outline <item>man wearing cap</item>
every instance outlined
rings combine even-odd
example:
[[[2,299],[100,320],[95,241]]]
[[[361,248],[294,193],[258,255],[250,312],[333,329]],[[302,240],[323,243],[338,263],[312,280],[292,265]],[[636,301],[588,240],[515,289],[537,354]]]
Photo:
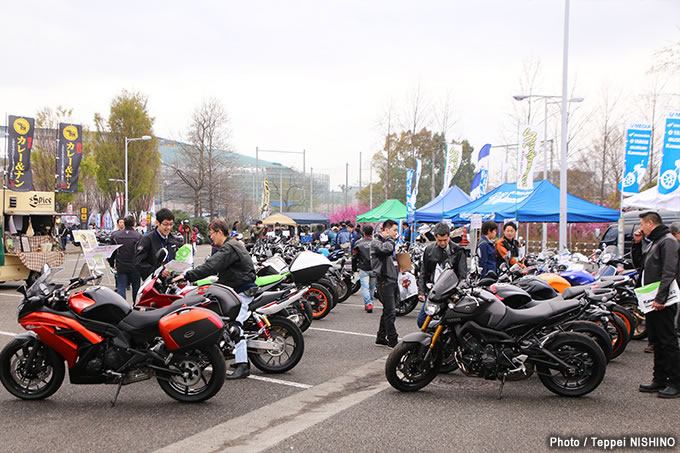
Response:
[[[654,350],[653,380],[648,384],[640,384],[639,391],[647,393],[657,393],[660,398],[673,398],[680,397],[680,350],[674,326],[677,304],[665,306],[671,286],[678,277],[678,241],[671,235],[668,227],[662,224],[659,214],[653,211],[640,213],[640,229],[634,232],[632,250],[633,262],[638,269],[642,271],[642,285],[660,282],[651,312],[646,314],[647,331],[650,343]]]

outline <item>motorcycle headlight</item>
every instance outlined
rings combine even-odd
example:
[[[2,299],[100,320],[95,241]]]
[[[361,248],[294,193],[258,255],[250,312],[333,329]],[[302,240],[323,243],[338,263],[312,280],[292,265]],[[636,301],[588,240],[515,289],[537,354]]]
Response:
[[[441,308],[439,305],[432,303],[427,302],[425,306],[425,313],[429,316],[433,316],[439,312]]]

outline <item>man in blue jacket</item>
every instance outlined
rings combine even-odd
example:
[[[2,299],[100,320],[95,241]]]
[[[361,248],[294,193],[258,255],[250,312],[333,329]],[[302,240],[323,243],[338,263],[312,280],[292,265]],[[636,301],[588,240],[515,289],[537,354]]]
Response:
[[[342,227],[338,233],[336,239],[336,246],[344,250],[346,255],[348,256],[351,248],[351,234],[344,222],[340,224]]]
[[[481,268],[480,276],[483,277],[489,272],[493,272],[497,274],[496,252],[494,242],[498,232],[498,225],[492,220],[483,222],[481,230],[482,235],[477,248],[478,263]]]

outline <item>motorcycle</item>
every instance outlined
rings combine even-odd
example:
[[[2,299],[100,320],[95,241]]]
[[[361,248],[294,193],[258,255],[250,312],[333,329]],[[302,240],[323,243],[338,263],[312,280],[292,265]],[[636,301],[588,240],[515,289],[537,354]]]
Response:
[[[500,380],[499,399],[507,376],[516,373],[527,373],[527,365],[532,365],[537,369],[540,380],[547,389],[561,396],[582,396],[596,389],[604,378],[606,367],[605,355],[596,342],[582,334],[561,331],[558,327],[561,321],[582,310],[582,303],[577,301],[561,304],[546,303],[530,309],[515,310],[506,306],[491,293],[481,288],[459,287],[457,275],[451,270],[445,270],[431,289],[426,307],[427,317],[421,332],[409,333],[393,350],[385,363],[386,378],[395,389],[405,392],[416,391],[428,385],[437,374],[441,364],[443,346],[450,348],[460,369],[467,375]],[[433,333],[427,332],[428,326],[435,319],[439,324]]]
[[[264,292],[253,299],[249,306],[248,316],[243,325],[243,335],[247,342],[248,356],[255,367],[266,373],[282,373],[294,368],[301,359],[304,351],[304,340],[302,332],[296,324],[285,316],[285,308],[299,300],[309,288],[305,286],[301,289],[293,288],[284,291]],[[199,306],[217,313],[226,327],[219,345],[225,358],[232,358],[234,349],[241,336],[239,324],[236,320],[241,308],[241,299],[232,288],[213,282],[211,278],[200,280],[198,285],[172,285],[162,278],[163,265],[151,275],[140,289],[135,306],[139,309],[162,309],[168,307]]]
[[[117,384],[117,389],[112,405],[116,402],[122,386],[156,377],[158,384],[167,395],[181,402],[202,402],[214,396],[222,387],[226,370],[225,363],[217,344],[224,331],[223,321],[211,311],[200,308],[179,308],[171,307],[146,313],[134,311],[122,297],[109,288],[96,286],[71,294],[71,291],[101,277],[101,274],[86,278],[73,278],[67,287],[52,282],[52,271],[46,264],[42,274],[30,288],[21,287],[24,296],[18,308],[18,322],[29,332],[17,335],[0,353],[0,381],[11,394],[20,399],[37,400],[49,397],[59,389],[65,376],[65,360],[69,370],[71,384]]]

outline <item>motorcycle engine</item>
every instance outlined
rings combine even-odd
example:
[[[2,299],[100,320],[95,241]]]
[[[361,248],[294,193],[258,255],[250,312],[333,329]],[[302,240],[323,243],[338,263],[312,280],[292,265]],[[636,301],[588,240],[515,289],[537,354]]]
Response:
[[[104,364],[107,369],[115,370],[119,368],[127,362],[131,355],[122,349],[115,346],[109,346],[104,353]]]
[[[483,345],[472,335],[468,333],[463,338],[463,344],[461,344],[455,354],[456,361],[463,372],[468,375],[478,376],[490,379],[495,379],[496,373],[497,355],[494,346],[489,344]]]

